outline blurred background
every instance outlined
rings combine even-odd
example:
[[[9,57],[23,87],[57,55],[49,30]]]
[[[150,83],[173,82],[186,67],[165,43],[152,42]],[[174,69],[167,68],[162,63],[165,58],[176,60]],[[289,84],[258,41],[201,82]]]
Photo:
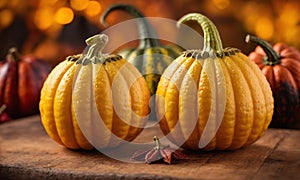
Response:
[[[134,5],[139,9],[147,16],[169,18],[175,20],[190,12],[199,12],[204,14],[210,18],[215,24],[219,30],[223,43],[223,47],[229,46],[239,48],[246,54],[253,50],[254,46],[244,43],[245,34],[249,33],[258,36],[272,43],[279,42],[284,42],[297,48],[300,49],[300,0],[251,0],[247,1],[241,0],[149,0],[145,1],[141,0],[26,0],[0,0],[0,60],[5,59],[8,49],[13,46],[18,48],[21,53],[26,54],[32,54],[49,62],[54,66],[61,61],[67,56],[73,54],[81,53],[85,47],[84,40],[89,37],[106,29],[100,23],[99,18],[102,12],[109,6],[116,3],[126,3]],[[107,19],[109,25],[133,18],[123,12],[117,11],[110,14]],[[197,30],[202,33],[200,28],[195,24],[190,24]]]

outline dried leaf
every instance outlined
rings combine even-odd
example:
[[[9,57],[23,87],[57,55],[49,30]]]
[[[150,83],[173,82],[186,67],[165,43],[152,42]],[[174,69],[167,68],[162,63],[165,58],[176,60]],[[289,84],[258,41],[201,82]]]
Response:
[[[179,159],[177,160],[183,159],[187,159],[187,157],[185,154],[178,150],[172,148],[168,145],[166,146],[162,146],[160,143],[159,139],[156,136],[152,139],[154,139],[156,146],[153,148],[149,150],[139,150],[134,153],[131,158],[132,159],[139,161],[145,161],[145,162],[150,164],[161,160],[166,163],[171,164],[173,159]]]

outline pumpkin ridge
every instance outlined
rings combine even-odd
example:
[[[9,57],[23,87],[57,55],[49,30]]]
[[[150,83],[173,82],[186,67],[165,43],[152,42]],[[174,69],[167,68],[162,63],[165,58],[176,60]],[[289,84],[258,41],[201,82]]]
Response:
[[[122,101],[124,102],[128,102],[130,105],[128,112],[130,112],[132,111],[132,107],[133,103],[132,96],[130,89],[130,85],[128,80],[129,76],[128,74],[123,74],[121,69],[125,67],[123,66],[126,66],[126,62],[124,60],[123,63],[119,65],[114,64],[115,68],[120,70],[118,72],[118,73],[124,83],[126,87],[126,90],[129,90],[129,100],[127,101]],[[133,139],[128,139],[131,138],[131,133],[136,133],[132,130],[134,130],[134,127],[131,127],[132,119],[133,121],[132,116],[133,116],[131,112],[129,116],[128,114],[128,118],[130,115],[129,121],[130,122],[128,122],[120,117],[119,118],[120,121],[122,125],[120,126],[124,127],[126,126],[127,127],[126,134],[125,133],[123,138],[122,136],[123,139],[127,141],[131,141]],[[130,73],[129,71],[128,73]],[[133,131],[130,131],[131,130]]]
[[[287,69],[288,69],[288,70],[292,75],[292,77],[296,83],[298,90],[300,90],[300,71],[296,71],[300,69],[300,61],[294,61],[286,58],[281,60],[281,65]]]
[[[113,140],[114,136],[119,137],[119,135],[115,132],[116,122],[116,118],[119,118],[117,117],[116,116],[116,115],[114,107],[113,99],[111,97],[111,101],[112,105],[111,108],[112,112],[111,119],[113,120],[111,124],[111,133],[112,133],[109,138],[110,139],[111,139],[108,143],[109,146],[115,146],[116,144],[116,142],[114,141],[110,141]],[[112,66],[112,63],[105,63],[103,67],[105,72],[106,72],[108,79],[107,78],[108,82],[109,87],[110,86],[112,92],[112,87],[113,81],[115,77],[115,73],[112,73],[111,67],[110,69],[109,66]],[[111,95],[113,96],[112,93]]]
[[[80,148],[75,137],[74,139],[74,129],[72,117],[71,106],[71,101],[72,101],[71,97],[72,87],[74,75],[74,71],[76,70],[76,66],[71,66],[64,74],[58,84],[56,92],[54,98],[54,115],[55,123],[57,128],[58,134],[63,143],[69,148],[73,149],[76,148]]]
[[[20,63],[18,64],[22,67],[18,67],[18,74],[22,74],[23,75],[19,77],[17,81],[17,97],[19,106],[19,110],[20,116],[26,116],[34,114],[34,112],[38,111],[39,97],[40,89],[42,84],[42,80],[40,80],[39,72],[36,72],[34,69],[33,63],[24,63],[20,64]],[[31,97],[31,101],[26,100],[28,99],[20,98],[22,97]],[[27,87],[34,87],[31,90]],[[39,84],[41,85],[36,85]],[[20,108],[23,107],[25,108]]]
[[[224,63],[225,61],[226,67],[230,69],[230,76],[232,79],[232,86],[233,86],[236,108],[235,126],[234,130],[233,141],[230,147],[229,146],[230,149],[234,149],[242,147],[246,142],[251,132],[251,128],[249,127],[249,123],[250,121],[252,125],[253,117],[253,107],[253,103],[250,90],[247,81],[238,65],[236,65],[234,59],[231,57],[226,57]],[[240,88],[242,87],[247,87],[245,88]]]
[[[80,126],[81,131],[83,132],[85,137],[89,139],[94,147],[96,142],[97,143],[103,143],[103,141],[97,141],[95,140],[99,137],[95,133],[95,124],[97,124],[93,121],[98,121],[97,116],[98,115],[94,116],[96,109],[95,107],[94,109],[93,98],[93,63],[89,63],[84,65],[80,64],[76,65],[77,69],[76,73],[74,76],[74,85],[72,93],[72,103],[74,111],[75,116],[77,121]]]
[[[42,89],[41,92],[40,107],[40,111],[42,123],[47,133],[53,140],[62,145],[63,145],[63,143],[60,138],[58,134],[57,129],[55,122],[54,115],[54,99],[50,98],[55,96],[58,85],[63,76],[68,69],[72,66],[74,62],[70,62],[65,60],[56,66],[51,72],[45,81]],[[48,111],[51,109],[53,111]],[[57,72],[62,72],[60,73]]]
[[[255,74],[259,82],[261,89],[263,92],[265,104],[266,110],[265,121],[262,132],[263,132],[267,129],[271,121],[273,113],[273,102],[274,102],[271,89],[269,83],[264,83],[266,79],[266,78],[262,73],[258,73],[260,72],[259,68],[254,62],[248,61],[244,61],[244,63],[248,64],[248,65],[252,70]],[[245,58],[245,55],[241,54],[237,54],[242,58]],[[257,139],[263,135],[262,133],[261,133]],[[272,100],[268,102],[267,100]],[[273,68],[270,69],[273,71]],[[274,71],[273,74],[274,76]],[[274,78],[275,80],[275,77]]]
[[[172,136],[175,140],[181,142],[186,142],[181,138],[183,138],[182,133],[182,131],[179,120],[179,109],[180,111],[179,103],[178,99],[179,99],[181,84],[186,73],[193,62],[193,58],[189,58],[189,59],[182,63],[177,69],[172,76],[166,91],[166,96],[164,97],[170,101],[170,104],[165,104],[166,108],[165,109],[165,114],[166,118],[175,120],[173,121],[167,121],[171,133],[173,130]],[[172,109],[172,107],[177,109],[176,110]],[[174,100],[170,100],[170,98],[172,99]]]
[[[204,87],[211,86],[209,78],[209,68],[211,68],[211,66],[209,66],[209,60],[201,59],[199,58],[199,54],[201,57],[201,55],[200,51],[195,50],[192,54],[188,54],[188,56],[196,58],[198,62],[202,64],[202,69],[199,75],[198,92],[198,104],[199,108],[198,127],[200,136],[199,137],[198,143],[196,147],[193,148],[197,149],[203,146],[204,143],[207,143],[208,149],[212,147],[214,143],[215,142],[204,142],[202,141],[206,141],[207,137],[206,133],[204,136],[203,132],[210,132],[211,127],[209,125],[208,127],[209,121],[208,120],[210,116],[210,112],[212,108],[213,100],[211,100],[213,95],[212,91],[209,89]]]
[[[155,105],[157,117],[158,121],[159,119],[159,124],[164,134],[169,136],[168,137],[174,142],[175,142],[175,140],[170,132],[171,131],[170,127],[167,122],[165,116],[166,110],[165,105],[166,107],[165,100],[166,102],[165,96],[166,98],[166,93],[167,89],[163,88],[157,88],[155,103],[157,105]],[[170,84],[170,80],[171,78],[180,66],[183,64],[184,60],[183,55],[179,56],[175,63],[174,63],[167,67],[169,74],[163,74],[158,84],[158,87],[163,86],[163,87],[166,86],[166,87]]]
[[[123,76],[120,72],[119,69],[120,68],[124,65],[125,62],[123,60],[122,62],[115,64],[117,63],[109,63],[105,66],[110,82],[111,87],[113,88],[113,84],[115,84],[114,88],[116,89],[114,90],[127,89],[125,88],[120,88],[119,85],[126,86],[128,85],[123,81],[125,81]],[[116,109],[115,109],[118,102],[120,102],[121,97],[116,99],[119,101],[117,102],[115,102],[113,99],[113,118],[114,120],[112,126],[112,133],[118,137],[123,139],[127,137],[127,133],[129,128],[127,124],[124,122],[123,121],[116,111]],[[117,67],[119,67],[118,68],[114,68]],[[126,134],[123,133],[126,132]],[[126,129],[128,130],[123,130]]]
[[[8,104],[12,104],[14,106],[8,107],[6,107],[6,110],[8,114],[13,114],[15,113],[12,113],[17,111],[15,118],[19,116],[21,111],[20,110],[19,98],[18,89],[19,91],[19,75],[18,77],[19,69],[20,64],[18,63],[23,64],[22,62],[21,62],[12,61],[8,62],[8,67],[5,81],[3,97],[3,104],[8,105]],[[11,97],[13,98],[8,98]]]
[[[142,109],[135,106],[144,106],[149,104],[145,101],[141,101],[141,99],[149,99],[150,97],[150,92],[148,95],[149,98],[145,98],[144,96],[140,97],[135,97],[141,93],[136,93],[136,91],[147,92],[149,92],[148,89],[144,89],[142,88],[147,86],[142,76],[139,73],[134,67],[134,66],[129,63],[124,63],[124,66],[126,66],[126,68],[130,69],[128,74],[124,74],[125,73],[124,71],[122,75],[126,81],[130,95],[131,102],[129,103],[131,104],[130,109],[131,115],[130,119],[131,121],[129,123],[125,122],[128,125],[129,129],[127,132],[127,136],[126,140],[131,141],[133,136],[131,135],[134,134],[138,134],[144,129],[140,128],[142,127],[146,124],[146,120],[143,116],[145,115],[144,112],[136,112],[136,110],[140,110]],[[136,82],[138,84],[138,88],[134,89],[135,91],[131,88]],[[134,79],[132,83],[130,79],[131,78],[137,78],[135,77],[139,77],[138,79]],[[142,78],[143,81],[139,80]],[[132,75],[127,75],[130,74]]]
[[[111,98],[112,96],[110,78],[109,80],[109,75],[105,68],[106,65],[107,67],[107,64],[94,64],[94,67],[97,67],[97,71],[94,71],[95,76],[94,77],[95,95],[94,93],[95,102],[105,102],[105,104],[100,103],[96,103],[97,109],[100,117],[105,127],[108,131],[112,133],[113,131],[113,103]],[[105,140],[103,137],[103,141],[108,145],[109,144],[115,147],[115,143],[113,139],[113,135],[112,134],[108,134]]]
[[[275,115],[283,121],[281,123],[277,122],[272,123],[276,126],[284,127],[284,123],[288,123],[293,121],[293,117],[294,113],[292,112],[296,111],[297,106],[299,103],[299,96],[297,86],[295,81],[292,75],[288,69],[282,66],[277,66],[277,68],[276,69],[274,65],[275,83],[276,81],[275,86],[276,87],[273,92],[274,92],[274,97],[276,97],[275,104],[276,105],[275,110]],[[285,113],[277,114],[281,108],[282,109],[288,107],[290,107],[286,109]]]
[[[187,70],[187,74],[183,77],[179,91],[179,104],[178,102],[179,109],[178,107],[179,115],[178,122],[181,126],[181,131],[185,139],[189,139],[188,143],[186,143],[186,146],[192,147],[196,147],[198,146],[199,138],[198,128],[197,123],[199,114],[198,109],[194,109],[194,107],[197,107],[198,102],[198,98],[194,98],[193,95],[197,97],[198,91],[197,92],[200,77],[199,74],[200,72],[201,74],[202,66],[198,61],[193,58],[190,58],[194,60]],[[192,97],[192,101],[191,102],[189,98],[187,97]],[[193,120],[192,118],[196,118],[194,120],[194,124],[192,124]],[[193,103],[192,105],[190,104]]]
[[[77,143],[80,148],[88,150],[91,149],[93,149],[93,147],[86,138],[82,132],[79,125],[77,120],[76,117],[74,110],[74,106],[72,102],[72,98],[71,101],[71,114],[72,124],[73,122],[74,133],[73,133]]]
[[[226,109],[226,96],[224,99],[224,92],[226,95],[226,83],[223,71],[221,68],[221,64],[219,62],[219,58],[218,58],[213,61],[213,59],[206,59],[206,61],[210,61],[212,62],[213,74],[212,72],[213,77],[212,81],[214,85],[214,90],[216,91],[211,94],[215,94],[215,103],[211,105],[215,106],[216,119],[215,117],[215,119],[216,121],[214,125],[213,132],[212,139],[210,143],[212,143],[214,147],[213,148],[215,149],[217,145],[218,144],[219,144],[217,136],[217,134],[220,129],[222,122],[224,118],[224,114]],[[211,90],[213,90],[212,87]]]
[[[250,90],[252,100],[253,108],[253,121],[251,127],[249,123],[249,129],[251,129],[251,131],[247,139],[246,145],[248,144],[252,144],[259,136],[263,130],[263,127],[264,121],[257,121],[257,119],[264,119],[264,114],[266,114],[265,101],[264,103],[265,98],[258,78],[253,78],[253,76],[249,76],[249,72],[253,71],[252,72],[255,76],[255,77],[259,76],[256,74],[261,72],[257,71],[255,71],[248,65],[250,64],[245,62],[250,60],[245,56],[232,56],[233,62],[240,68],[242,73],[245,78],[247,83]]]
[[[236,110],[235,103],[234,92],[232,86],[232,81],[228,71],[231,69],[228,69],[223,59],[218,59],[219,64],[221,69],[220,70],[224,75],[225,87],[226,91],[225,93],[226,97],[226,101],[224,115],[222,121],[216,134],[216,140],[217,144],[216,145],[216,149],[228,149],[232,143],[233,139],[233,135],[235,124],[235,117],[234,119],[236,113],[235,108]]]

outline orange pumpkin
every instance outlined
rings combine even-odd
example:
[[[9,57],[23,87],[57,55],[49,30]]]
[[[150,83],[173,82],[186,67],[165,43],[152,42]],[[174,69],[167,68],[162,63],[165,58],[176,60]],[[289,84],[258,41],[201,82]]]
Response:
[[[68,57],[67,59],[56,66],[49,75],[45,82],[41,92],[40,108],[42,124],[50,137],[58,143],[68,148],[73,149],[109,148],[118,146],[122,140],[127,141],[132,141],[141,131],[146,122],[147,116],[150,110],[148,104],[150,96],[146,83],[143,77],[133,65],[119,55],[107,54],[101,52],[108,40],[107,35],[101,34],[87,39],[88,48],[87,53]]]
[[[267,81],[260,69],[245,55],[239,50],[235,48],[227,48],[223,49],[222,42],[216,27],[208,18],[201,14],[195,13],[191,13],[184,16],[178,21],[178,25],[190,21],[197,21],[202,28],[204,33],[204,49],[188,50],[183,53],[172,62],[164,72],[159,82],[156,94],[156,105],[161,128],[164,134],[176,145],[186,149],[199,150],[199,149],[212,150],[216,150],[237,149],[253,143],[263,135],[267,128],[272,118],[273,110],[273,99],[271,90]]]
[[[268,43],[260,38],[254,36],[246,35],[246,42],[252,42],[258,44],[255,50],[249,54],[249,58],[257,64],[260,68],[266,77],[271,87],[273,93],[274,101],[274,114],[271,122],[270,127],[287,128],[300,128],[300,54],[298,50],[293,47],[287,45],[283,43],[276,43],[273,47]]]

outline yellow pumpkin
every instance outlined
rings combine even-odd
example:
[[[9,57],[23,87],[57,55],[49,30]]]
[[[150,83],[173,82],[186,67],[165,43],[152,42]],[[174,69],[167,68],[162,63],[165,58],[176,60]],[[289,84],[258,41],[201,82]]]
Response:
[[[86,54],[70,56],[54,68],[46,80],[41,92],[40,108],[42,124],[50,137],[58,143],[71,149],[79,149],[106,148],[118,146],[121,142],[119,139],[126,141],[132,141],[141,131],[143,126],[146,122],[148,113],[150,112],[148,102],[150,98],[150,93],[143,77],[136,68],[120,56],[116,55],[103,54],[102,50],[109,38],[106,35],[102,34],[93,36],[86,41],[89,46]]]
[[[199,150],[216,150],[237,149],[249,144],[253,143],[263,135],[271,121],[273,112],[273,99],[270,87],[266,79],[258,67],[245,55],[235,48],[227,48],[223,49],[221,39],[216,27],[208,18],[201,14],[195,13],[184,15],[178,22],[179,25],[188,21],[197,21],[203,29],[204,35],[204,45],[203,50],[188,50],[183,53],[170,64],[163,74],[157,88],[156,97],[157,115],[160,120],[160,126],[163,132],[173,143],[186,149]]]

